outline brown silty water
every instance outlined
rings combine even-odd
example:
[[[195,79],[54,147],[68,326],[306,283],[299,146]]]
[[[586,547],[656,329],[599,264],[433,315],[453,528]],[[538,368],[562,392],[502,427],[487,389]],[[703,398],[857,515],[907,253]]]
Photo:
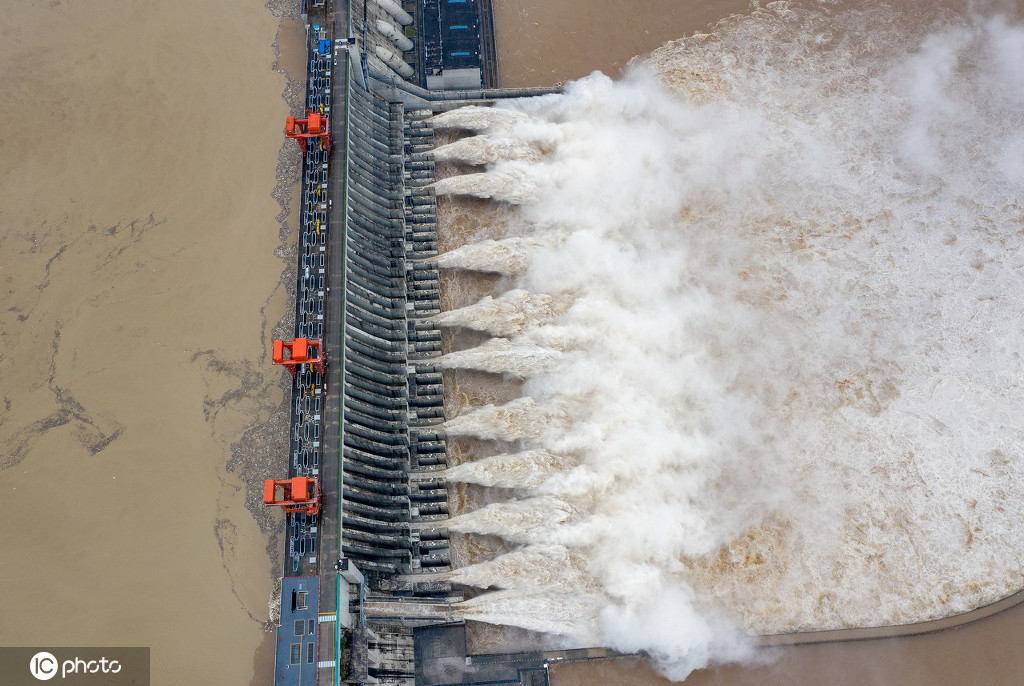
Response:
[[[0,285],[3,295],[0,316],[0,518],[0,575],[7,590],[0,619],[0,645],[150,646],[153,684],[267,683],[273,678],[272,596],[280,573],[279,518],[249,514],[259,495],[251,485],[283,468],[287,447],[286,380],[268,359],[268,341],[292,306],[293,234],[288,209],[296,207],[297,153],[283,146],[282,123],[290,109],[281,95],[302,97],[305,34],[290,2],[273,11],[244,2],[29,2],[13,0],[0,19],[0,62],[4,75],[0,114],[6,124],[0,136]]]
[[[533,85],[579,77],[596,68],[614,74],[632,55],[643,54],[663,42],[705,27],[716,18],[750,9],[748,2],[733,7],[712,3],[696,6],[693,14],[673,3],[640,17],[632,3],[605,2],[582,9],[574,2],[539,3],[524,1],[496,4],[495,15],[502,86]],[[719,668],[693,674],[686,682],[698,684],[785,683],[821,683],[824,678],[836,683],[1020,683],[1024,675],[1024,662],[1017,657],[1008,638],[1024,627],[1024,612],[1019,607],[958,632],[854,644],[776,649],[768,666]],[[783,533],[788,525],[784,520],[770,519],[701,564],[705,581],[713,587],[723,578],[736,585],[764,564],[766,551],[784,558],[788,542]],[[442,251],[482,238],[501,238],[508,234],[508,207],[488,200],[439,197]],[[560,666],[552,672],[553,683],[662,683],[664,679],[636,661],[610,661]],[[446,383],[450,383],[446,409],[450,419],[470,407],[492,403],[515,392],[517,385],[503,393],[492,388],[505,383],[491,375],[465,378],[466,391],[461,390],[460,372],[447,372]],[[463,306],[485,295],[496,295],[505,289],[500,277],[444,271],[442,290],[455,296],[444,305],[446,309]],[[543,637],[519,630],[507,631],[470,622],[471,651],[512,650],[536,645]],[[491,559],[507,550],[507,545],[494,537],[461,534],[462,544],[452,547],[456,565]],[[452,489],[454,514],[479,508],[503,496],[501,490],[461,485]],[[462,440],[452,441],[454,463],[510,451],[512,446]],[[445,352],[476,346],[484,337],[460,330],[454,335],[446,333]],[[617,42],[614,37],[642,34],[650,42],[619,56],[616,43],[633,45],[630,38]],[[586,46],[575,45],[563,39],[574,31],[587,36]],[[1006,4],[1004,8],[1019,16],[1021,6]],[[453,172],[450,166],[439,166],[440,177]],[[680,74],[684,82],[704,77]],[[647,33],[655,26],[669,35]],[[595,55],[593,46],[612,47]],[[778,574],[769,567],[757,573]],[[843,12],[854,3],[836,6]],[[447,221],[456,229],[446,234]],[[480,171],[475,168],[462,168],[459,172]],[[663,21],[648,21],[653,14]],[[952,660],[969,653],[970,658]]]

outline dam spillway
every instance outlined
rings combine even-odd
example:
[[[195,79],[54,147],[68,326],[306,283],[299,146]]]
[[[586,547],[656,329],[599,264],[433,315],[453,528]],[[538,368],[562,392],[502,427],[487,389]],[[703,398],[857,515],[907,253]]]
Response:
[[[294,684],[360,682],[413,684],[415,672],[414,628],[462,622],[450,608],[462,598],[445,578],[451,562],[445,521],[448,516],[441,334],[434,317],[440,313],[432,127],[427,118],[458,103],[549,92],[554,89],[430,91],[405,81],[378,56],[380,46],[397,47],[392,21],[402,8],[396,3],[364,3],[353,9],[346,2],[303,2],[307,31],[306,137],[296,136],[302,146],[301,203],[299,218],[294,337],[320,343],[326,365],[293,364],[288,477],[315,478],[323,488],[318,513],[288,513],[275,682]],[[322,117],[328,134],[312,138],[316,116]]]
[[[888,592],[886,576],[854,563],[822,564],[863,550],[862,542],[898,567],[946,584],[951,578],[962,579],[972,560],[973,578],[990,581],[979,545],[1000,555],[1001,584],[1011,583],[1020,568],[1013,548],[974,535],[986,528],[969,529],[962,553],[942,561],[949,573],[935,573],[941,567],[920,564],[939,557],[930,554],[960,540],[954,519],[904,515],[956,501],[928,496],[908,502],[884,480],[893,476],[913,490],[922,473],[942,488],[966,486],[979,496],[972,502],[965,501],[965,522],[991,522],[991,509],[973,510],[975,501],[1006,504],[1002,472],[969,470],[961,460],[942,460],[951,438],[962,442],[952,453],[971,456],[991,438],[992,429],[1007,430],[1016,420],[986,427],[992,417],[1008,417],[1005,399],[1020,391],[1006,372],[1017,367],[1001,344],[1013,337],[1002,326],[1020,309],[1016,273],[1006,245],[1016,245],[1019,205],[1015,190],[1002,182],[1016,177],[1012,168],[1001,170],[1009,175],[1000,181],[974,162],[998,157],[986,140],[1002,140],[999,136],[970,134],[972,143],[989,152],[966,160],[961,132],[974,129],[937,121],[941,160],[959,159],[965,172],[947,166],[944,178],[956,179],[967,190],[951,193],[955,185],[891,187],[892,179],[921,179],[905,162],[888,154],[900,147],[901,126],[879,128],[872,122],[895,122],[899,116],[851,120],[848,114],[899,112],[906,105],[904,75],[892,71],[892,57],[873,65],[885,88],[875,91],[829,91],[821,86],[823,74],[839,73],[847,81],[841,50],[823,50],[824,61],[776,64],[756,74],[739,67],[749,62],[738,58],[725,70],[727,76],[738,70],[749,78],[726,80],[726,94],[715,94],[711,107],[661,98],[662,91],[641,79],[627,79],[620,87],[598,76],[570,86],[566,95],[498,111],[529,110],[526,128],[505,137],[505,151],[537,139],[538,124],[550,134],[548,140],[570,141],[574,164],[559,166],[544,164],[553,158],[542,144],[533,159],[492,158],[518,163],[492,167],[493,174],[468,175],[431,186],[439,196],[442,192],[532,202],[519,208],[477,202],[475,207],[497,207],[511,215],[542,221],[544,233],[557,233],[567,224],[570,240],[534,261],[520,283],[528,289],[496,296],[510,281],[488,281],[495,289],[474,304],[459,294],[446,312],[433,320],[409,314],[415,307],[417,282],[425,299],[431,296],[430,245],[432,219],[428,135],[411,136],[418,111],[437,111],[451,102],[470,103],[484,92],[431,94],[404,82],[374,51],[356,49],[358,67],[347,70],[365,99],[387,119],[387,144],[372,154],[369,170],[390,179],[401,172],[406,257],[413,237],[425,244],[424,262],[406,259],[403,265],[366,259],[369,253],[350,250],[347,231],[352,214],[371,216],[371,237],[388,238],[393,227],[377,228],[380,217],[395,219],[393,198],[374,195],[399,189],[387,180],[375,191],[372,182],[349,174],[350,155],[358,146],[346,122],[345,163],[331,179],[345,184],[329,205],[343,198],[341,248],[332,234],[330,254],[345,252],[343,275],[356,262],[384,280],[368,286],[368,292],[387,287],[395,273],[420,269],[420,278],[405,279],[405,348],[397,332],[366,316],[349,318],[349,287],[337,269],[330,271],[331,292],[345,292],[343,315],[336,343],[330,347],[340,355],[327,399],[342,390],[339,411],[347,409],[326,434],[365,453],[364,471],[381,468],[383,452],[398,447],[387,455],[400,458],[402,429],[392,422],[421,418],[413,395],[421,391],[413,352],[430,351],[433,321],[483,332],[462,338],[459,345],[492,335],[490,343],[441,358],[453,394],[467,376],[461,369],[508,374],[523,378],[523,398],[534,397],[538,404],[507,397],[518,389],[514,384],[493,384],[502,388],[471,413],[453,412],[458,418],[446,426],[455,469],[443,471],[450,478],[457,472],[475,484],[522,483],[507,474],[562,469],[540,454],[511,453],[512,445],[489,463],[470,441],[489,440],[500,444],[523,440],[525,446],[545,449],[571,469],[579,456],[606,473],[577,481],[581,496],[591,484],[614,483],[619,502],[650,503],[671,516],[626,517],[600,528],[600,545],[582,541],[580,558],[598,573],[612,572],[593,587],[601,593],[617,578],[636,578],[620,564],[622,551],[637,542],[636,532],[659,531],[661,522],[687,524],[672,536],[647,536],[638,560],[655,557],[665,563],[663,579],[685,591],[694,580],[708,589],[724,581],[762,631],[807,626],[811,622],[847,623],[852,612],[860,613],[862,625],[884,610],[889,621],[904,621],[900,608],[917,597]],[[566,553],[564,565],[553,554],[535,555],[543,544],[567,540],[565,524],[607,521],[607,500],[592,508],[580,497],[561,509],[551,497],[512,501],[502,508],[491,507],[491,492],[469,492],[472,506],[484,505],[449,525],[424,496],[445,486],[428,467],[443,467],[448,457],[435,453],[429,465],[419,446],[433,442],[432,431],[405,431],[408,484],[381,479],[385,492],[362,488],[364,510],[388,495],[395,525],[384,537],[379,524],[345,513],[345,490],[336,507],[338,524],[352,524],[338,537],[339,556],[346,546],[355,567],[355,556],[367,567],[385,564],[365,577],[351,574],[360,596],[352,605],[375,631],[364,635],[369,652],[380,638],[396,648],[389,655],[402,655],[408,634],[402,632],[417,621],[441,621],[447,617],[436,609],[453,606],[462,617],[562,634],[598,625],[574,599],[562,597],[558,587],[543,589],[548,605],[536,602],[534,578],[565,580],[554,573],[560,566],[570,572],[574,560]],[[521,545],[517,576],[510,573],[513,555],[502,555],[500,564],[472,569],[475,587],[487,594],[456,605],[444,571],[445,528]],[[641,618],[643,623],[670,605],[686,609],[688,593],[678,593],[668,603],[656,584],[636,585],[609,624],[618,638],[586,638],[580,644],[610,643],[619,647],[644,647],[634,640],[648,628],[627,619]],[[376,347],[378,339],[394,344],[385,351],[405,358],[406,389],[395,376],[373,379],[386,370],[344,364],[358,330],[362,346]],[[578,308],[576,342],[564,332],[538,332],[544,312],[556,307],[533,296],[570,292],[589,308]],[[793,24],[778,8],[755,12],[737,46],[723,31],[726,52],[748,55],[763,33],[757,27],[774,22],[783,36],[791,36]],[[433,155],[478,164],[501,150],[502,131],[484,126],[483,135]],[[821,568],[843,569],[852,582],[842,588],[845,602],[834,602],[834,594],[819,595],[816,603],[804,589],[815,586],[813,576]],[[808,566],[811,587],[791,576],[786,562],[795,556],[775,554],[779,537],[793,541],[820,562]],[[681,43],[663,50],[662,71],[714,57],[706,46]],[[436,263],[447,269],[472,264],[511,274],[491,253],[499,242],[473,254],[448,254]],[[793,113],[809,98],[834,115],[847,129],[817,119],[805,132],[793,131]],[[829,525],[845,530],[844,546],[804,546],[803,532],[823,531],[807,524],[824,515]],[[884,494],[889,507],[847,508],[844,514],[828,510],[838,499],[818,495],[850,491],[874,506]],[[380,381],[376,400],[344,408],[344,399],[367,391],[357,378]],[[1003,470],[1007,446],[1017,446],[1015,437],[1006,435],[998,451],[974,456],[989,460],[988,466]],[[998,134],[1006,116],[999,108],[984,111],[979,130]],[[930,523],[913,531],[915,555],[899,557],[905,522]],[[752,174],[737,186],[734,171],[750,161],[784,173]],[[968,96],[975,103],[1003,102],[987,91],[945,92],[956,103]],[[974,398],[986,398],[986,411],[971,412],[965,425],[962,387]],[[745,122],[768,122],[768,131],[748,130],[748,144],[730,150]],[[840,177],[813,150],[836,149],[844,171]],[[630,385],[606,382],[593,368],[625,370]],[[770,87],[782,80],[804,79],[804,89],[796,96]],[[402,157],[392,157],[394,115],[401,113]],[[765,520],[764,504],[784,503],[793,515]],[[599,362],[579,369],[582,374],[561,374],[561,386],[544,385],[576,362]],[[899,250],[908,225],[923,250]],[[764,491],[775,483],[795,484],[785,500]],[[869,129],[879,133],[874,143],[837,132]],[[980,597],[970,584],[960,588],[973,594],[937,598],[946,604]],[[429,561],[441,572],[425,571],[422,547],[428,540],[436,556]],[[350,91],[342,98],[353,122],[361,106]],[[467,404],[479,405],[481,383],[468,382]],[[810,177],[830,191],[817,196],[803,192]],[[616,464],[635,468],[637,478],[630,483],[621,478],[626,469],[608,472]],[[834,489],[836,474],[856,475],[849,488]],[[922,411],[945,413],[938,424],[921,421]],[[865,512],[878,516],[883,525],[858,526]],[[998,27],[974,31],[972,42],[999,33]],[[470,500],[452,490],[453,514]],[[601,402],[572,408],[572,398],[587,396]],[[904,456],[923,461],[928,467],[906,470]],[[697,478],[666,479],[667,466]],[[639,145],[634,132],[642,126],[653,145]],[[549,437],[537,435],[540,424],[560,424]],[[486,237],[504,239],[501,225],[486,227]],[[883,34],[913,52],[899,31]],[[548,401],[552,396],[571,399],[567,411]],[[501,243],[500,250],[515,254],[528,246]],[[677,566],[681,558],[695,561],[696,574]],[[947,386],[935,386],[930,378],[948,376],[956,382]],[[632,432],[611,431],[631,415]],[[778,602],[782,596],[771,588],[789,588],[791,602]],[[727,457],[761,460],[765,470]],[[372,204],[360,210],[350,200],[358,195]],[[913,350],[935,357],[927,369]],[[915,345],[894,345],[915,330]],[[684,634],[680,630],[649,637],[656,641]],[[903,66],[915,73],[920,65],[911,55]],[[832,340],[838,330],[856,331],[858,335]],[[961,197],[974,197],[974,211],[961,206]],[[662,408],[691,409],[677,415],[664,416]],[[765,584],[766,592],[750,593],[750,582]],[[931,306],[932,292],[947,305],[937,310]],[[455,545],[465,588],[464,555]],[[708,64],[705,72],[720,75],[722,64]],[[728,543],[729,556],[708,555]],[[866,469],[865,457],[888,468]],[[768,371],[778,384],[757,383]],[[606,316],[645,312],[632,320]],[[593,255],[608,255],[597,272]],[[601,551],[615,551],[614,559],[599,560]],[[762,570],[755,577],[746,573],[748,563]],[[345,462],[334,482],[344,486]],[[815,144],[793,147],[793,136]],[[471,118],[482,113],[460,110],[455,115]],[[670,652],[677,656],[688,652],[673,643]],[[903,451],[911,431],[915,450]],[[782,396],[800,400],[794,405],[777,402]],[[445,248],[458,242],[446,231]],[[543,521],[551,525],[546,531],[529,523]],[[592,436],[617,436],[618,440],[591,440]],[[779,474],[794,472],[801,479],[779,478]],[[690,284],[679,280],[680,271],[691,275]],[[592,285],[616,287],[597,294]],[[919,547],[919,541],[939,542],[939,546]],[[716,487],[696,490],[694,484],[711,483]],[[695,149],[698,139],[716,143]],[[663,437],[656,441],[637,441],[634,437]],[[981,363],[990,365],[985,373],[976,373]],[[387,420],[374,428],[369,418]],[[650,212],[671,214],[671,222]],[[512,586],[501,596],[493,588]],[[606,604],[599,597],[589,611]],[[741,417],[745,420],[722,422],[723,417]],[[407,519],[400,513],[408,496]],[[574,131],[555,130],[567,122]],[[564,494],[564,483],[550,484]],[[423,326],[420,350],[415,339]],[[891,317],[895,310],[912,316]],[[446,198],[441,203],[442,212],[450,207]],[[607,136],[614,129],[626,136]]]

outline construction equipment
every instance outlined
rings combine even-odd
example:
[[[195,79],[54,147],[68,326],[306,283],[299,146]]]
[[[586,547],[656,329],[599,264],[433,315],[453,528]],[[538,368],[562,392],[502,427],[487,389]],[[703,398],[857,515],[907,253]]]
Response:
[[[307,119],[296,119],[293,115],[286,118],[286,137],[297,140],[303,153],[306,154],[306,140],[312,138],[318,138],[326,151],[330,153],[330,135],[329,118],[306,108]]]
[[[274,364],[286,366],[294,379],[297,374],[297,367],[302,364],[311,364],[322,376],[325,371],[325,359],[321,341],[304,338],[297,338],[288,343],[281,340],[275,340],[273,345],[272,360]],[[288,357],[284,357],[287,352]]]
[[[265,481],[263,504],[267,506],[278,506],[288,513],[301,513],[314,515],[319,512],[321,497],[321,486],[316,478],[299,476],[290,479],[282,480],[269,479]],[[276,497],[280,487],[282,494],[280,498]]]

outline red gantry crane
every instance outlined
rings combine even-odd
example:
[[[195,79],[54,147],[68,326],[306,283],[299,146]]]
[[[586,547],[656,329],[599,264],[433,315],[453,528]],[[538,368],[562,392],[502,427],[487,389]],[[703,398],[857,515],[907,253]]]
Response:
[[[321,497],[320,485],[316,478],[299,476],[290,479],[282,480],[269,479],[265,481],[263,504],[267,506],[278,506],[288,513],[304,513],[308,515],[313,515],[319,512]],[[281,497],[278,499],[278,489],[281,489]]]
[[[297,338],[288,343],[281,340],[275,340],[273,344],[272,360],[274,364],[286,366],[293,377],[297,375],[297,366],[303,364],[310,364],[323,375],[325,371],[325,361],[321,341],[302,338]]]
[[[319,114],[307,109],[307,118],[299,120],[292,116],[286,118],[286,137],[297,140],[303,153],[306,153],[306,140],[312,138],[319,138],[326,152],[330,153],[330,134],[329,119]]]

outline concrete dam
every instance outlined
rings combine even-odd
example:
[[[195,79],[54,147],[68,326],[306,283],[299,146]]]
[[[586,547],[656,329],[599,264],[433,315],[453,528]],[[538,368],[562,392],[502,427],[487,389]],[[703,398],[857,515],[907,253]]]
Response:
[[[921,482],[1000,501],[1009,462],[994,450],[981,471],[944,456],[952,436],[968,455],[996,429],[983,419],[1007,414],[1005,398],[1019,391],[1003,336],[989,336],[1020,303],[1013,260],[1020,205],[1005,202],[978,156],[947,170],[978,202],[989,229],[942,236],[942,222],[920,224],[921,250],[902,250],[892,237],[923,216],[962,217],[960,194],[892,181],[917,174],[887,153],[903,140],[898,126],[870,145],[841,131],[871,129],[907,106],[902,73],[880,58],[872,67],[883,89],[843,91],[845,101],[821,84],[827,74],[846,84],[844,53],[809,47],[796,57],[771,53],[772,69],[754,69],[768,30],[787,46],[822,19],[774,7],[731,19],[719,32],[667,45],[650,58],[661,76],[691,95],[710,82],[721,88],[708,103],[676,98],[641,73],[616,82],[597,73],[568,85],[562,95],[484,108],[496,100],[552,90],[497,90],[487,1],[330,3],[309,1],[307,103],[284,127],[304,152],[294,338],[274,342],[274,361],[291,372],[293,414],[287,478],[265,483],[264,502],[288,513],[277,652],[277,683],[546,683],[548,660],[605,657],[605,649],[491,655],[529,631],[673,659],[679,679],[708,660],[685,657],[729,645],[732,627],[713,627],[694,602],[717,598],[744,615],[743,648],[909,635],[945,629],[1016,604],[1014,548],[979,536],[1002,508],[978,508],[962,497],[963,517],[980,523],[964,537],[951,518],[919,516],[949,498],[904,499]],[[998,136],[1006,114],[984,88],[949,98],[996,104],[973,123]],[[945,585],[952,575],[964,581],[957,593],[893,592],[893,580],[914,577]],[[934,384],[944,369],[981,403],[973,424],[959,421],[961,392]],[[881,16],[854,35],[885,36],[913,56],[916,44]],[[959,152],[965,127],[938,121],[939,143]],[[808,100],[834,117],[793,126]],[[837,150],[846,183],[816,149]],[[904,572],[877,573],[862,550]],[[871,505],[838,510],[837,491]],[[929,288],[957,305],[936,313]],[[930,334],[902,346],[909,323]],[[854,321],[856,335],[820,345]],[[843,570],[845,581],[820,581],[825,569]],[[915,555],[901,555],[903,535],[912,536]],[[963,539],[959,554],[931,555]],[[946,419],[923,423],[921,413],[937,411]],[[977,579],[1004,585],[982,592]],[[907,471],[907,455],[927,467]],[[774,88],[798,80],[803,90]],[[815,183],[831,193],[806,194]]]
[[[477,30],[475,51],[460,42],[446,81],[442,78],[453,47],[435,30],[413,44],[405,27],[433,11],[435,24],[444,10],[437,2],[399,4],[393,0],[354,3],[304,0],[302,10],[308,33],[305,116],[289,117],[285,134],[302,148],[301,205],[298,236],[294,339],[274,343],[274,360],[292,375],[291,430],[287,479],[266,482],[264,504],[284,508],[286,519],[281,611],[276,650],[275,683],[461,683],[461,675],[426,677],[422,671],[441,658],[465,657],[465,640],[454,604],[464,599],[439,572],[449,571],[447,484],[438,474],[446,468],[440,329],[430,318],[440,313],[433,150],[434,139],[429,117],[454,106],[550,92],[555,89],[498,90],[479,87],[493,78],[493,60],[483,65],[479,21],[490,21],[486,8],[471,3]],[[468,671],[477,683],[530,681],[543,676],[543,656],[531,653]],[[432,92],[405,79],[415,74],[435,84],[465,83],[476,88]],[[417,643],[417,629],[433,628]],[[398,57],[403,50],[418,69]]]

